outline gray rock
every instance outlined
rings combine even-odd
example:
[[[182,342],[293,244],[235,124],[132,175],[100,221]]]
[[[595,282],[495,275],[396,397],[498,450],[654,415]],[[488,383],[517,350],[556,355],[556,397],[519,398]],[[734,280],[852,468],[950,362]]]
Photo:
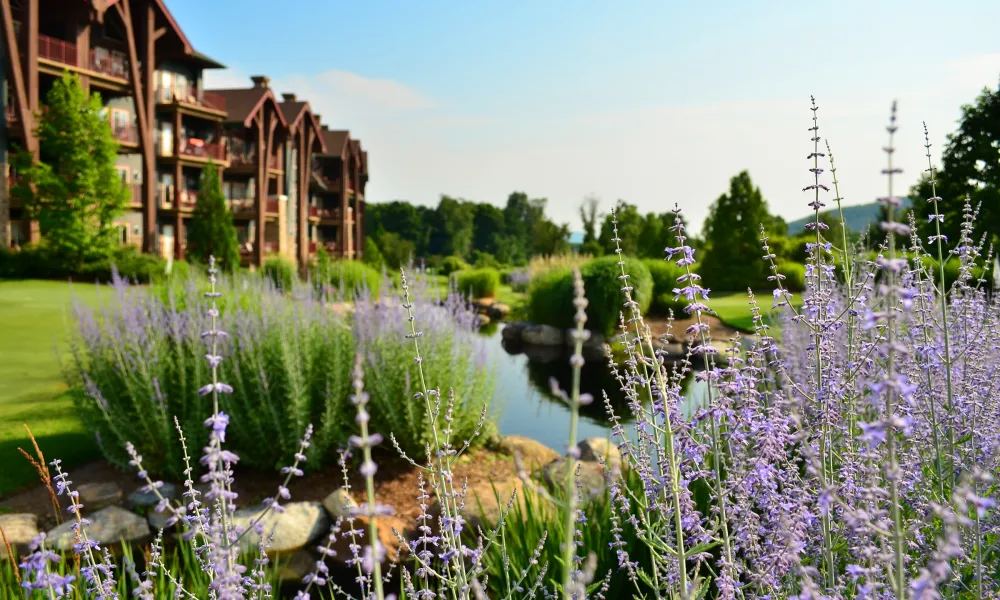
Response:
[[[602,334],[591,331],[589,337],[583,342],[582,353],[585,359],[589,361],[594,361],[606,358],[604,347],[606,340]],[[572,352],[575,347],[574,330],[570,329],[565,332],[565,340],[568,351]]]
[[[146,492],[139,488],[128,495],[126,505],[130,508],[135,509],[141,507],[153,507],[159,503],[159,499],[155,492]],[[162,486],[158,488],[159,494],[163,497],[169,500],[173,500],[176,498],[177,490],[176,486],[172,483],[164,482]]]
[[[146,515],[147,521],[152,530],[156,532],[168,529],[166,522],[171,517],[171,513],[169,511],[165,510],[161,512],[157,512],[151,508],[150,508]]]
[[[141,540],[150,536],[151,531],[145,518],[117,506],[109,506],[86,517],[90,524],[85,530],[88,537],[97,541],[103,546],[111,546],[122,541],[133,542]],[[61,550],[71,550],[75,542],[75,533],[72,527],[76,519],[71,519],[47,533],[47,542],[50,548]]]
[[[85,483],[78,486],[77,489],[79,493],[79,501],[84,507],[84,511],[89,512],[96,511],[107,506],[120,505],[123,498],[123,493],[119,485],[113,482],[103,482],[99,483]]]
[[[565,335],[560,329],[547,325],[532,325],[525,328],[521,333],[521,340],[527,344],[549,346],[559,346],[564,343]]]
[[[356,506],[356,504],[346,489],[340,488],[329,494],[323,501],[323,506],[332,519],[345,518],[349,516],[349,509]]]
[[[581,487],[582,496],[586,502],[598,497],[605,492],[606,482],[602,466],[598,463],[574,461],[579,468],[579,483]],[[542,473],[543,478],[548,485],[562,487],[565,483],[565,478],[568,458],[560,457],[543,468]]]
[[[582,441],[577,445],[580,452],[580,460],[587,462],[599,462],[604,461],[614,470],[620,470],[622,462],[622,457],[619,448],[613,443],[607,439],[602,437],[592,437]]]
[[[36,515],[28,513],[17,513],[0,515],[0,528],[9,544],[17,550],[20,555],[27,553],[30,543],[39,533]],[[0,560],[8,560],[7,552],[0,547]]]
[[[267,552],[284,553],[303,548],[327,532],[329,525],[327,514],[321,504],[316,502],[292,502],[284,506],[284,512],[268,511],[261,521],[264,539],[271,537]],[[261,506],[236,510],[232,521],[236,526],[249,529],[252,523],[264,513],[265,507]],[[250,531],[242,538],[241,552],[256,552],[261,537],[254,531]]]
[[[531,324],[523,321],[518,321],[505,324],[501,332],[502,340],[513,341],[521,341],[522,332]]]
[[[535,363],[546,364],[564,357],[565,355],[562,348],[558,346],[537,345],[531,344],[524,344],[520,348],[530,361]]]

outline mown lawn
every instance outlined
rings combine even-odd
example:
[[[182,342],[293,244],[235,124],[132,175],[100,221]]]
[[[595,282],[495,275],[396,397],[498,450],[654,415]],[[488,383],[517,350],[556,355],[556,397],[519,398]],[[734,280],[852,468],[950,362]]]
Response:
[[[62,281],[0,281],[0,422],[0,496],[37,481],[36,472],[18,452],[19,446],[32,453],[31,444],[23,425],[28,424],[48,462],[59,457],[69,468],[100,457],[94,436],[84,430],[76,415],[62,375],[60,361],[65,357],[73,297],[92,305],[99,301],[100,288],[92,284],[70,284]]]
[[[709,295],[708,305],[716,312],[720,320],[729,326],[744,332],[753,333],[753,317],[751,311],[749,296],[746,291],[738,292],[717,292],[713,290]],[[755,299],[767,324],[771,322],[773,296],[770,290],[754,291]],[[801,299],[799,294],[794,294],[792,304],[797,307],[801,305]],[[787,307],[783,307],[779,310],[787,310]]]

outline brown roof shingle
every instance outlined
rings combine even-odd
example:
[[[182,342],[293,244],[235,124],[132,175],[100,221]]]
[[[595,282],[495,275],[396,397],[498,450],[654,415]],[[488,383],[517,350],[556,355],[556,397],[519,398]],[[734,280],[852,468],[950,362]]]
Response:
[[[279,117],[283,125],[287,127],[287,121],[281,111],[272,91],[268,88],[260,87],[237,89],[214,89],[209,91],[219,94],[225,99],[228,112],[228,122],[241,122],[246,126],[250,126],[252,118],[259,109],[269,101],[274,103]]]
[[[336,130],[322,129],[322,135],[326,148],[326,155],[342,157],[350,137],[349,131],[345,130]]]

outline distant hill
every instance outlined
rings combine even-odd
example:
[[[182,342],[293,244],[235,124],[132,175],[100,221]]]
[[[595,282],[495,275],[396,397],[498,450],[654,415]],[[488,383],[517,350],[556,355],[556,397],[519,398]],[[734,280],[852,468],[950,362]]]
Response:
[[[843,217],[848,229],[854,232],[861,232],[877,221],[879,213],[879,205],[876,201],[867,204],[848,206],[843,206]],[[788,223],[789,236],[793,236],[804,231],[806,223],[815,219],[811,214],[797,220]],[[912,205],[912,201],[908,198],[903,198],[903,207],[909,209]],[[831,209],[826,209],[823,213],[832,213],[836,216],[840,216],[835,206]]]

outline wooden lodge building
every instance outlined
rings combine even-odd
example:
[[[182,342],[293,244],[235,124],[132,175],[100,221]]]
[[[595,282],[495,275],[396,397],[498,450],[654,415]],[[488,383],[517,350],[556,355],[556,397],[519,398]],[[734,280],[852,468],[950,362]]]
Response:
[[[123,244],[135,244],[147,252],[183,259],[188,221],[196,203],[200,173],[210,163],[220,170],[222,186],[237,228],[244,264],[260,265],[267,256],[279,254],[306,266],[322,245],[333,257],[360,258],[364,243],[364,191],[368,178],[368,154],[350,132],[329,130],[306,102],[289,93],[277,98],[266,76],[254,76],[246,88],[207,90],[202,83],[205,70],[225,67],[195,49],[161,0],[0,0],[0,33],[3,64],[0,99],[5,99],[6,149],[23,148],[39,156],[35,119],[53,82],[67,71],[77,74],[84,89],[101,93],[109,125],[120,144],[116,167],[132,193],[129,208],[118,223]],[[38,225],[28,222],[0,178],[0,242],[16,247],[39,239]]]

